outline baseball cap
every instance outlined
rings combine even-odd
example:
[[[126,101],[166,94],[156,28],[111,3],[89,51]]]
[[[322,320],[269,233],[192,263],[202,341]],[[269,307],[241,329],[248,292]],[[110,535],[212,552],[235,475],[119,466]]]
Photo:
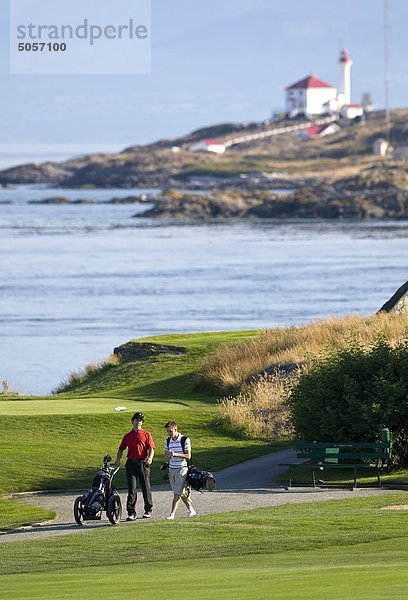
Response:
[[[134,413],[131,419],[132,421],[136,420],[139,421],[143,421],[144,419],[144,417],[143,413],[139,412],[135,412],[137,413]]]

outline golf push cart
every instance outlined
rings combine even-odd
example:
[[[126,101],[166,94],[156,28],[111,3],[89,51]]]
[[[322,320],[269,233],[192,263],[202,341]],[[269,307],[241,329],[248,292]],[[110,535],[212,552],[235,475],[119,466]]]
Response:
[[[91,489],[75,499],[74,506],[74,516],[75,520],[78,525],[83,525],[85,521],[97,520],[101,520],[102,512],[105,511],[109,520],[112,524],[117,524],[120,520],[122,512],[122,506],[120,497],[118,493],[113,487],[112,482],[115,475],[118,471],[120,467],[114,468],[109,465],[112,459],[110,455],[106,455],[103,460],[103,463],[93,480]]]

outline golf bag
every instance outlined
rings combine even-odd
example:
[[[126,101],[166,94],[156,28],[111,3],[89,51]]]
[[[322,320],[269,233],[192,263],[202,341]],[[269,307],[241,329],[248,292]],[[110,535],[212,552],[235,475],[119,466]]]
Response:
[[[203,490],[210,491],[214,491],[216,487],[216,481],[212,473],[207,471],[203,471],[191,465],[188,469],[187,479],[186,480],[187,484],[191,486],[194,490],[199,491]]]
[[[92,488],[90,489],[81,496],[77,497],[74,504],[74,514],[75,520],[79,525],[83,525],[84,521],[91,520],[100,520],[104,510],[109,520],[113,524],[117,524],[120,519],[122,511],[121,501],[119,495],[113,487],[112,481],[119,468],[110,467],[108,463],[112,460],[110,455],[106,455],[103,460],[103,464],[95,476],[92,483]]]
[[[214,491],[216,487],[216,481],[212,473],[207,471],[203,471],[190,464],[188,460],[188,471],[186,479],[186,491],[189,496],[189,488],[192,488],[197,491],[207,490],[208,491]],[[182,436],[180,441],[184,455],[186,452],[185,444],[188,436]],[[168,463],[164,463],[160,468],[164,470],[168,469]],[[166,441],[167,448],[169,449],[171,437],[168,437]],[[168,475],[163,478],[168,480]]]

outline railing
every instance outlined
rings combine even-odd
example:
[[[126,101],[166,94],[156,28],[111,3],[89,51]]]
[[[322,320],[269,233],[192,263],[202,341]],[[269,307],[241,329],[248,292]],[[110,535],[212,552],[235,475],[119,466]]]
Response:
[[[328,124],[337,120],[337,116],[329,116],[323,118],[310,121],[306,123],[302,123],[273,129],[254,134],[248,134],[244,136],[240,136],[223,141],[224,146],[227,148],[239,144],[283,134],[305,129],[317,125]]]

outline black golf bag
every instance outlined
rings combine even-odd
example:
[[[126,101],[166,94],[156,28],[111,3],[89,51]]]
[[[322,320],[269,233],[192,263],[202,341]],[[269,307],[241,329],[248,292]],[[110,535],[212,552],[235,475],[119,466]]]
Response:
[[[211,472],[199,470],[188,462],[188,471],[186,479],[186,484],[185,493],[189,494],[192,488],[197,491],[207,490],[208,491],[214,491],[216,487],[216,480]],[[166,472],[164,479],[168,481],[168,470],[169,464],[166,462],[161,465],[160,469]],[[188,436],[182,436],[180,441],[184,455],[186,451],[185,444]],[[166,441],[167,448],[170,449],[170,437],[168,437]]]
[[[120,496],[113,487],[112,481],[119,468],[110,467],[108,463],[112,460],[110,455],[106,455],[103,460],[103,463],[93,480],[91,488],[81,496],[77,497],[74,504],[74,514],[75,520],[79,525],[83,525],[84,521],[93,520],[101,520],[102,512],[105,511],[109,520],[112,524],[117,524],[120,519],[122,511]]]
[[[194,490],[199,491],[203,490],[210,491],[214,491],[216,487],[216,481],[212,473],[207,471],[203,471],[191,465],[188,469],[188,475],[187,473],[186,483],[191,486]]]

